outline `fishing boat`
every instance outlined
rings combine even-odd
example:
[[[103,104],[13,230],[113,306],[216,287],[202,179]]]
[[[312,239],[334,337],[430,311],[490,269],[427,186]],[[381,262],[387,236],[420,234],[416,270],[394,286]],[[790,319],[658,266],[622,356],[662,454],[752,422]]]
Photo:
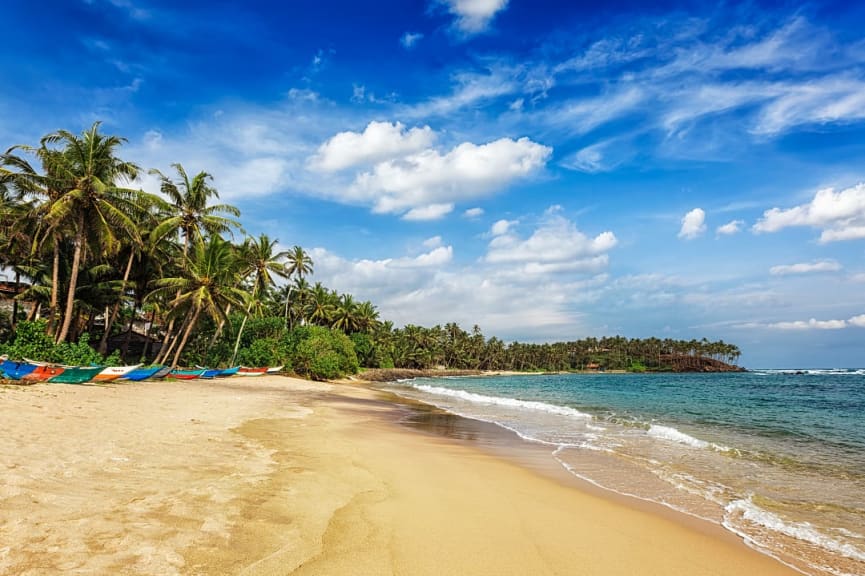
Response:
[[[241,366],[236,373],[239,376],[250,377],[263,376],[267,371],[267,367],[254,368],[252,367],[245,367]]]
[[[207,379],[211,379],[216,377],[219,373],[221,369],[214,369],[204,368],[200,378]]]
[[[47,381],[49,379],[62,373],[65,369],[64,367],[55,365],[41,365],[35,366],[34,370],[22,377],[21,380],[37,382]]]
[[[167,377],[172,371],[172,369],[169,365],[161,368],[149,378],[151,379],[159,379]]]
[[[94,366],[90,367],[67,367],[59,374],[48,379],[47,383],[81,384],[89,381],[99,374],[103,370],[103,366]]]
[[[266,369],[266,373],[269,374],[273,374],[278,373],[284,368],[284,364],[276,367],[270,367]]]
[[[188,370],[178,369],[175,368],[170,371],[168,375],[170,377],[181,379],[195,379],[200,378],[204,374],[205,370],[203,369]]]
[[[138,381],[145,380],[152,377],[156,377],[157,372],[165,370],[163,376],[170,372],[170,368],[157,365],[158,366],[144,367],[138,367],[131,371],[120,377],[120,379],[132,381]]]
[[[2,363],[0,363],[0,372],[4,378],[15,380],[21,380],[25,375],[29,374],[35,370],[37,366],[28,362],[19,362],[3,359]]]
[[[131,372],[142,365],[140,363],[135,365],[111,367],[107,367],[100,371],[93,379],[94,381],[101,382],[105,382],[115,380]]]
[[[239,372],[240,366],[235,366],[225,369],[221,369],[216,376],[220,378],[232,376]]]

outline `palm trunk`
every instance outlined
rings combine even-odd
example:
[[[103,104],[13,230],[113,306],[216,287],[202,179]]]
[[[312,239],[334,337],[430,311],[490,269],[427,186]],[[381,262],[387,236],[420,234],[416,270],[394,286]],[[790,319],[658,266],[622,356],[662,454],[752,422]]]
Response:
[[[215,330],[214,334],[208,344],[207,351],[209,351],[221,335],[225,324],[225,320],[220,320],[216,330]],[[231,309],[231,304],[229,303],[226,308],[225,313],[227,317],[230,313]]]
[[[179,358],[197,321],[201,308],[197,305],[191,320],[184,332],[183,337],[175,353],[172,363],[172,368],[174,368],[178,365]]]
[[[11,327],[14,332],[17,323],[18,311],[18,290],[20,283],[20,273],[16,269],[15,274],[14,288],[15,296],[13,296],[13,304],[11,322]]]
[[[51,297],[49,307],[48,329],[47,332],[49,335],[53,335],[55,331],[57,321],[59,285],[60,252],[59,243],[59,238],[57,234],[53,232],[53,253]]]
[[[240,343],[244,329],[250,313],[251,308],[251,304],[250,304],[243,319],[240,327],[238,333],[235,343],[232,356],[229,365],[233,366],[238,352]]]
[[[65,341],[67,335],[72,321],[77,280],[81,259],[82,247],[84,240],[84,216],[82,213],[78,219],[78,226],[75,237],[73,259],[62,327],[55,341],[59,343]]]
[[[36,302],[31,310],[28,315],[27,321],[33,321],[38,319],[39,312],[41,308],[41,302]]]
[[[167,362],[167,359],[175,348],[181,338],[181,336],[191,319],[191,316],[187,315],[180,327],[179,331],[175,334],[173,336],[170,341],[167,342],[166,348],[161,360],[163,363]]]
[[[112,328],[117,316],[128,281],[135,254],[133,249],[130,254],[124,274],[118,298],[114,305],[109,318],[106,318],[105,330],[98,348],[99,352],[104,355],[107,348],[107,342]]]
[[[166,351],[173,335],[174,324],[175,318],[170,318],[168,326],[164,337],[159,352],[154,360],[155,363],[159,363],[160,361],[164,361],[168,354]]]

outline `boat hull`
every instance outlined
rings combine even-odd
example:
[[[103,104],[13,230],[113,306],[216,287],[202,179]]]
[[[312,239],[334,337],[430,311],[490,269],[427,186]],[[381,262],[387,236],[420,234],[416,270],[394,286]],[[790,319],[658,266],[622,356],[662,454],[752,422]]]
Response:
[[[103,382],[115,380],[122,377],[131,372],[140,366],[140,364],[128,366],[110,367],[105,368],[98,373],[93,379],[96,381]]]
[[[201,378],[205,371],[206,370],[183,370],[173,369],[167,376],[179,379],[184,379],[188,380]]]
[[[144,368],[137,368],[122,376],[121,379],[132,381],[141,381],[152,377],[156,377],[157,373],[165,368],[161,366],[154,366],[156,367]],[[167,374],[168,370],[164,373]]]
[[[60,375],[65,369],[65,368],[58,366],[48,366],[45,365],[41,366],[36,366],[34,370],[21,378],[21,380],[37,382],[41,382],[46,381],[53,377]]]
[[[82,384],[90,381],[104,368],[99,366],[97,367],[72,367],[66,368],[59,374],[48,379],[48,383],[77,384]]]
[[[27,362],[17,362],[8,360],[4,360],[0,365],[0,373],[2,373],[3,377],[14,380],[20,380],[25,376],[35,370],[37,366]]]

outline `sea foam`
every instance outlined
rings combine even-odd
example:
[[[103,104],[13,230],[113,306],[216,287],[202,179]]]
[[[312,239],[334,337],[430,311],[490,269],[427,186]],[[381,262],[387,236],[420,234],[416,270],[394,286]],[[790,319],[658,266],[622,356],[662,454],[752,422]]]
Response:
[[[562,416],[566,416],[586,420],[592,420],[591,415],[572,408],[537,401],[521,400],[513,398],[482,395],[462,390],[458,390],[422,384],[414,384],[415,389],[434,395],[450,397],[477,404],[492,405],[524,410],[539,411]]]
[[[787,536],[801,540],[859,561],[865,562],[865,552],[850,543],[841,542],[822,533],[816,529],[809,522],[785,522],[781,517],[758,506],[749,499],[732,500],[725,509],[729,516],[737,514],[747,521],[764,527]],[[724,526],[733,529],[729,524],[730,516],[725,519]]]

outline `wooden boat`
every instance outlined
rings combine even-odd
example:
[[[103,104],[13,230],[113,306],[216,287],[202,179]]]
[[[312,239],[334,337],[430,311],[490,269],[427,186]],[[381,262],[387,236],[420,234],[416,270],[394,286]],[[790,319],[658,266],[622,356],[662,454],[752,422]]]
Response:
[[[5,359],[0,364],[0,371],[3,377],[14,380],[20,380],[26,375],[34,371],[37,366],[28,362],[18,362]]]
[[[100,371],[93,379],[94,381],[101,382],[105,382],[115,380],[131,372],[142,365],[140,364],[135,365],[111,367],[107,367]]]
[[[267,367],[254,368],[250,367],[245,367],[241,366],[236,373],[239,376],[250,377],[263,376],[267,371]]]
[[[22,377],[21,380],[39,382],[47,380],[62,373],[65,369],[65,367],[53,365],[42,365],[40,366],[36,366],[34,370]]]
[[[225,369],[221,369],[216,376],[220,378],[232,376],[238,373],[240,366],[235,366]]]
[[[132,381],[141,381],[152,377],[156,377],[158,371],[165,370],[163,376],[169,372],[170,372],[170,368],[167,369],[162,366],[153,366],[151,367],[140,367],[133,370],[120,377],[120,379]]]
[[[177,369],[172,369],[167,376],[180,379],[195,379],[199,378],[204,374],[205,370],[201,369],[189,370]]]
[[[212,369],[204,368],[200,378],[209,379],[215,378],[219,373],[221,369]]]
[[[48,383],[81,384],[90,381],[103,370],[103,366],[95,366],[93,367],[67,367],[59,374],[48,379]]]
[[[159,379],[167,377],[172,371],[172,369],[169,365],[161,368],[149,378],[151,379]]]
[[[273,374],[278,373],[284,368],[284,364],[276,367],[270,367],[266,369],[266,373],[269,374]]]

